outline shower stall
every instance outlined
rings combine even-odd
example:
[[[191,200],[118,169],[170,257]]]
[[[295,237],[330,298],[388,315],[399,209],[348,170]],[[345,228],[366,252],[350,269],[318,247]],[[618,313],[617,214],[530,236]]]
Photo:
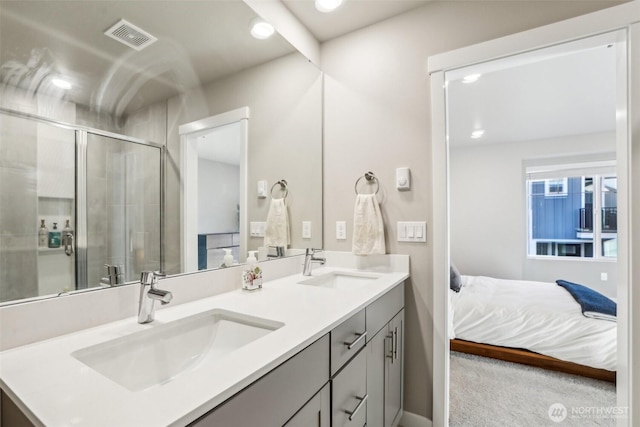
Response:
[[[163,269],[162,227],[164,146],[108,132],[58,122],[0,108],[0,303],[108,285],[115,282],[108,277],[108,266],[117,266],[122,273],[119,283],[137,280],[141,271]]]

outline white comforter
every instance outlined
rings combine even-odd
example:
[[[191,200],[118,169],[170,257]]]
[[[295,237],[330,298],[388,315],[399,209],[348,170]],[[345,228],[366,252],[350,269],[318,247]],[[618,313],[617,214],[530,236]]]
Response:
[[[521,348],[579,364],[616,371],[616,322],[588,318],[582,315],[580,306],[565,289],[552,283],[525,281],[504,280],[480,276],[462,276],[463,286],[459,293],[450,290],[450,338],[454,338],[505,347]]]

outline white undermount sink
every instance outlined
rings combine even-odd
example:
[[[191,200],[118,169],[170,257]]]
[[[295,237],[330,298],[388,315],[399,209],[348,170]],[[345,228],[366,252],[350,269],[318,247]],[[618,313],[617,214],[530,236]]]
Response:
[[[372,273],[342,271],[333,271],[298,282],[298,284],[340,289],[354,289],[363,287],[382,276]]]
[[[72,353],[73,357],[106,377],[131,391],[141,391],[170,381],[181,373],[194,369],[203,361],[221,358],[283,326],[284,323],[220,309],[215,309],[159,325],[154,324],[152,328],[78,350]]]

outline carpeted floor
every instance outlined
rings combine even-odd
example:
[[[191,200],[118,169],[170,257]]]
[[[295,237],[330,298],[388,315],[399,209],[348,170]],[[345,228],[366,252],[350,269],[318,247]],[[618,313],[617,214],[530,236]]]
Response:
[[[494,426],[498,427],[587,426],[615,426],[616,420],[610,411],[622,411],[616,405],[615,384],[541,369],[452,351],[450,367],[450,426],[468,426],[473,427]]]

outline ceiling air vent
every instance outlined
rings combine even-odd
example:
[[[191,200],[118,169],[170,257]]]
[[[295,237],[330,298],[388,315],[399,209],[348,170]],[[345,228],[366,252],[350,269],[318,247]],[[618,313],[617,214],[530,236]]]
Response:
[[[123,19],[122,19],[105,32],[106,35],[134,49],[139,51],[154,43],[157,39],[140,28],[130,23]]]

